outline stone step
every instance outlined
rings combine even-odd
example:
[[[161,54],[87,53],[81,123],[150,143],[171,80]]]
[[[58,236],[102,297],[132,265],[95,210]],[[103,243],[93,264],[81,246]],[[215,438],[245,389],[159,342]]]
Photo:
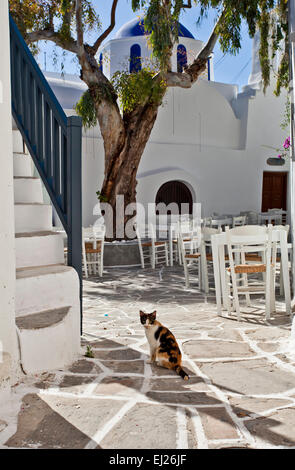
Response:
[[[59,308],[22,316],[16,318],[16,324],[20,330],[36,330],[50,327],[58,323],[63,320],[68,313],[70,308],[69,306],[65,307]]]
[[[14,203],[43,203],[43,195],[41,181],[38,177],[14,177]]]
[[[79,303],[79,281],[77,273],[72,267],[61,265],[53,265],[49,266],[43,266],[19,269],[16,270],[16,289],[15,308],[17,317],[34,313],[40,311],[63,307],[65,306]]]
[[[80,352],[80,340],[79,331],[80,315],[79,304],[37,312],[33,314],[19,317],[15,321],[19,331],[20,350],[21,361],[23,369],[27,374],[32,374],[64,367],[72,363],[78,356]]]
[[[44,265],[47,266],[49,265],[64,264],[64,244],[62,235],[52,231],[43,231],[41,232],[33,232],[17,233],[15,238],[16,256],[16,268],[22,268],[40,266]]]
[[[31,159],[30,155],[22,153],[14,153],[13,156],[13,162],[14,176],[17,177],[29,177],[33,175],[32,159]]]
[[[22,153],[24,150],[24,145],[22,136],[19,130],[14,130],[13,128],[12,132],[13,140],[13,152],[20,153]]]
[[[14,207],[15,211],[15,233],[38,231],[46,231],[52,229],[52,209],[51,205],[41,204],[16,203]]]

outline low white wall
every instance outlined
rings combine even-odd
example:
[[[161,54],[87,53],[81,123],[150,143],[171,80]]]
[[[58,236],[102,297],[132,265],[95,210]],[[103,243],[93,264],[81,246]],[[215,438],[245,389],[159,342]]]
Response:
[[[14,234],[14,210],[13,187],[13,161],[12,138],[11,99],[10,72],[10,46],[9,35],[8,2],[4,0],[0,1],[0,33],[1,55],[0,80],[0,165],[0,211],[1,215],[0,234],[0,343],[0,358],[3,351],[9,355],[11,360],[11,375],[15,370],[17,355],[15,328],[15,257]],[[0,378],[0,390],[1,388],[1,376]]]

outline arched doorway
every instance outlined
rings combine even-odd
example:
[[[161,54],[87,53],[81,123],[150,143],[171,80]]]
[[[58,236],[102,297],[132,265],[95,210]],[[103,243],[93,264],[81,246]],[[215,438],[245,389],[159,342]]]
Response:
[[[190,190],[183,182],[175,180],[176,181],[170,181],[162,185],[158,191],[156,198],[156,204],[163,203],[167,205],[174,203],[178,204],[179,213],[181,213],[181,204],[188,204],[188,210],[186,213],[192,214],[193,208],[193,200],[192,195]]]

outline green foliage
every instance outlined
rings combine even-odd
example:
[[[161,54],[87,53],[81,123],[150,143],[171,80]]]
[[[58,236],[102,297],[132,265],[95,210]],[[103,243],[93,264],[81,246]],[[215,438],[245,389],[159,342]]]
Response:
[[[97,123],[96,107],[101,103],[102,99],[107,100],[111,102],[116,101],[117,96],[111,84],[107,82],[103,82],[99,84],[94,84],[87,90],[83,94],[75,106],[75,109],[77,113],[82,119],[83,126],[86,128],[94,127]]]
[[[85,355],[85,357],[92,358],[94,358],[94,354],[90,345],[87,345],[87,349]]]
[[[97,197],[100,202],[108,202],[108,200],[106,196],[102,195],[100,191],[97,191],[96,193]]]
[[[225,53],[237,54],[241,47],[241,27],[245,21],[251,38],[259,28],[261,39],[261,44],[259,53],[264,85],[264,90],[269,85],[273,59],[284,43],[281,59],[281,63],[277,75],[277,86],[275,92],[278,95],[283,87],[288,87],[289,77],[287,0],[192,0],[192,8],[198,6],[197,24],[207,16],[209,9],[215,9],[217,18],[224,11],[222,22],[218,26],[219,41],[221,49]],[[69,40],[74,41],[76,36],[75,13],[75,0],[9,0],[10,10],[17,24],[25,38],[28,33],[35,31],[54,30],[63,48]],[[134,11],[144,10],[145,14],[145,30],[150,33],[149,40],[153,56],[159,62],[159,72],[163,75],[171,69],[171,56],[173,47],[178,41],[178,24],[180,16],[188,2],[184,0],[131,0],[131,4]],[[126,72],[117,74],[114,79],[114,83],[122,102],[124,111],[130,112],[137,104],[141,104],[147,99],[156,104],[161,102],[163,87],[163,82],[157,87],[151,84],[153,75],[147,70],[143,70],[136,76],[129,76]],[[82,0],[82,20],[84,32],[99,29],[100,25],[99,17],[94,4],[94,0]],[[86,97],[81,103],[81,110],[87,110],[86,123],[94,123],[90,97]],[[110,88],[106,86],[104,91],[101,87],[95,93],[91,92],[92,99],[96,100],[110,93]],[[38,52],[38,45],[34,44],[34,53]],[[143,85],[143,92],[138,89]]]
[[[291,120],[291,104],[289,96],[287,96],[284,113],[283,118],[283,120],[280,126],[282,130],[284,130],[289,129]]]
[[[155,80],[155,71],[145,68],[143,68],[136,73],[129,73],[126,71],[119,71],[114,74],[112,78],[112,83],[120,99],[124,113],[130,113],[138,106],[146,104],[151,104],[157,106],[161,104],[167,86],[163,80]]]
[[[95,105],[89,89],[81,96],[75,107],[75,109],[77,113],[82,119],[83,126],[86,128],[94,127],[97,123],[97,119]]]
[[[65,43],[72,38],[73,32],[75,33],[75,0],[40,0],[36,1],[28,0],[9,0],[10,11],[18,27],[25,38],[27,33],[43,30],[53,30],[57,33],[61,43]],[[82,21],[84,32],[88,32],[94,30],[98,30],[101,25],[98,14],[96,12],[92,0],[83,0],[82,5]],[[38,46],[34,45],[35,52],[38,52]]]
[[[285,50],[282,55],[281,62],[277,76],[277,86],[275,93],[279,95],[282,87],[288,87],[289,78],[287,46],[288,42],[287,0],[194,0],[194,4],[201,8],[196,22],[197,26],[208,15],[209,9],[215,9],[217,18],[224,10],[223,21],[218,27],[219,40],[221,49],[224,53],[237,54],[241,47],[241,28],[243,20],[247,23],[249,35],[253,38],[256,31],[260,30],[261,43],[259,54],[265,91],[269,85],[272,68],[272,60],[285,41]],[[181,0],[132,0],[132,7],[135,11],[145,9],[145,27],[147,31],[151,32],[150,41],[154,56],[159,60],[161,70],[165,72],[170,66],[171,45],[178,42],[177,23],[185,2]]]

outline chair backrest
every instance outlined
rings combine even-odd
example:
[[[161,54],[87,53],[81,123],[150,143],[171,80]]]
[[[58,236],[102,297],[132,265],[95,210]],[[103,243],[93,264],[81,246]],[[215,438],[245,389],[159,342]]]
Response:
[[[202,240],[205,242],[210,242],[211,244],[211,239],[212,235],[215,235],[219,233],[222,233],[222,231],[221,227],[217,228],[207,227],[203,227],[201,232],[202,234]]]
[[[233,224],[232,222],[233,227],[242,226],[246,225],[246,221],[247,217],[245,216],[237,216],[232,218],[233,222]]]
[[[179,243],[184,250],[184,251],[188,248],[191,253],[197,249],[200,246],[201,242],[201,227],[197,227],[191,222],[187,223],[179,223],[178,226],[177,230]]]
[[[267,225],[260,226],[262,225],[245,225],[241,226],[238,226],[233,228],[229,230],[232,236],[234,235],[239,236],[239,235],[244,236],[257,236],[255,235],[266,233],[267,229]]]
[[[148,240],[152,242],[154,244],[156,240],[156,227],[153,223],[147,224],[139,224],[135,223],[135,226],[137,238],[139,243],[141,244],[142,240]],[[167,226],[165,226],[165,227],[167,231]],[[158,226],[158,228],[161,227],[162,226]]]
[[[95,248],[100,247],[101,249],[101,253],[103,253],[104,243],[105,239],[105,235],[106,229],[104,225],[98,225],[100,226],[93,225],[95,226],[85,227],[82,228],[82,233],[83,249],[85,249],[85,243],[91,243]]]
[[[278,209],[280,208],[271,208],[273,209],[268,209],[268,212],[273,213],[271,212],[277,213],[283,214],[281,213],[283,213],[283,209],[282,208]]]
[[[289,225],[275,225],[275,230],[285,230],[288,236],[290,227]]]
[[[211,227],[220,227],[225,226],[232,223],[232,218],[230,217],[225,217],[227,218],[222,218],[212,219],[211,223]]]
[[[205,227],[211,227],[212,219],[211,217],[206,217],[202,219],[202,226]]]
[[[265,262],[269,267],[271,262],[275,262],[276,259],[277,243],[275,243],[272,234],[273,228],[271,225],[262,230],[257,230],[256,233],[247,234],[243,234],[242,231],[238,232],[238,228],[230,229],[226,226],[226,238],[230,264],[232,270],[236,262],[245,264],[245,253],[261,252],[265,252]]]
[[[280,213],[274,212],[270,212],[270,211],[264,214],[260,214],[259,219],[260,217],[260,224],[266,224],[264,223],[270,224],[274,223],[276,225],[281,225],[282,223],[282,214]]]

